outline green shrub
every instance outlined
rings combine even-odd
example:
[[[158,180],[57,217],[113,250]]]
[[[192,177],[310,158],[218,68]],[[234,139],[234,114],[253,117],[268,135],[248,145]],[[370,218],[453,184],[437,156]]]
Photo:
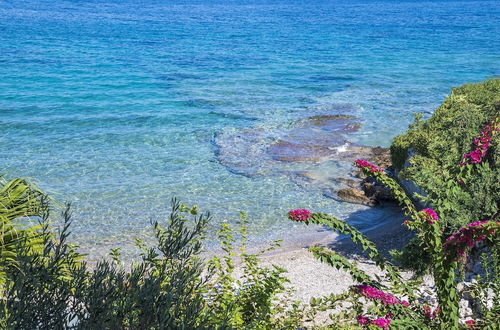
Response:
[[[219,234],[226,255],[221,259],[216,257],[207,262],[200,257],[206,225],[212,219],[208,213],[199,214],[196,207],[189,208],[174,200],[170,217],[163,225],[154,221],[153,226],[157,244],[151,247],[140,241],[136,242],[141,252],[140,260],[133,262],[129,269],[123,268],[117,248],[112,251],[112,260],[101,260],[91,268],[68,240],[71,216],[68,206],[62,215],[64,223],[61,229],[55,234],[48,225],[49,209],[47,203],[41,203],[40,224],[35,230],[39,244],[32,244],[33,237],[25,235],[16,240],[14,262],[5,263],[5,281],[1,284],[2,296],[0,303],[0,325],[2,329],[219,329],[264,329],[281,328],[298,324],[303,317],[303,312],[297,303],[289,300],[284,285],[286,281],[283,269],[261,267],[255,254],[245,252],[246,230],[245,220],[238,232],[223,224]],[[235,262],[232,258],[241,258],[242,278],[233,277]],[[242,243],[236,253],[237,235]]]
[[[174,201],[170,218],[165,227],[154,222],[155,235],[158,243],[156,248],[144,248],[141,261],[131,266],[131,270],[127,272],[112,261],[101,260],[92,270],[81,258],[74,247],[67,243],[69,233],[70,217],[69,208],[63,213],[64,225],[56,237],[51,232],[46,222],[49,213],[43,218],[43,227],[40,234],[43,239],[43,251],[34,251],[26,239],[19,243],[15,267],[10,267],[0,308],[0,315],[9,329],[64,329],[68,328],[83,329],[126,329],[193,328],[202,325],[205,320],[204,301],[201,293],[208,281],[201,276],[204,269],[202,261],[197,257],[201,251],[201,237],[208,220],[208,215],[195,216],[192,228],[188,228],[179,203]]]
[[[467,84],[453,89],[451,93],[429,119],[424,121],[418,116],[407,132],[395,138],[391,146],[391,152],[394,166],[401,171],[399,177],[413,182],[424,190],[427,196],[416,196],[429,203],[438,211],[445,224],[448,233],[474,220],[487,219],[497,217],[500,209],[500,134],[494,135],[485,160],[480,164],[472,166],[460,166],[464,156],[470,151],[474,140],[485,126],[500,119],[500,79],[496,78],[475,84]],[[413,155],[408,160],[411,166],[403,168],[404,163],[409,155]]]
[[[255,254],[251,254],[246,251],[247,231],[247,225],[246,214],[242,215],[238,230],[234,231],[229,225],[223,224],[218,234],[224,254],[220,257],[214,257],[209,262],[209,266],[216,271],[215,280],[216,285],[209,294],[210,298],[210,307],[220,312],[214,314],[213,324],[215,328],[220,323],[228,323],[231,328],[238,329],[274,329],[295,328],[305,316],[305,312],[299,302],[290,300],[291,289],[287,289],[285,285],[288,281],[284,274],[285,270],[274,265],[270,268],[259,266],[258,257],[279,245],[279,241],[274,242],[270,247],[262,250]],[[241,276],[237,277],[235,273],[235,266],[239,258]],[[239,241],[239,246],[234,245]]]

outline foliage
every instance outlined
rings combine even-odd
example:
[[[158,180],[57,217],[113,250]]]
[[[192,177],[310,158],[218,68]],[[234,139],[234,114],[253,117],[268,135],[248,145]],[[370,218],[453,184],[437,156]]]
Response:
[[[63,213],[64,225],[55,239],[46,223],[48,212],[43,219],[43,227],[40,233],[43,239],[43,250],[39,252],[34,250],[25,240],[18,243],[17,266],[9,268],[4,298],[1,302],[0,315],[8,327],[14,329],[56,329],[60,328],[93,329],[142,329],[195,327],[201,325],[205,318],[204,303],[200,290],[206,285],[207,279],[202,279],[203,263],[197,256],[201,251],[201,237],[209,217],[207,213],[194,218],[193,228],[188,228],[179,203],[174,201],[170,218],[165,228],[154,222],[155,235],[158,243],[156,248],[143,248],[141,262],[134,264],[128,273],[114,262],[102,260],[91,270],[85,262],[79,262],[81,257],[73,246],[67,243],[69,233],[70,217],[69,208]]]
[[[500,120],[500,77],[475,84],[467,84],[453,89],[451,93],[429,119],[424,121],[420,114],[406,133],[395,138],[391,146],[391,152],[394,166],[400,170],[400,178],[410,180],[423,189],[427,195],[417,197],[432,205],[438,212],[448,234],[474,219],[490,219],[498,217],[500,206],[500,134],[493,134],[485,147],[489,149],[480,162],[471,162],[471,156],[477,157],[484,136],[477,133],[489,125],[498,125]],[[403,167],[406,159],[411,166]]]
[[[500,246],[498,243],[489,250],[489,251],[481,253],[480,257],[481,261],[481,265],[484,271],[483,275],[478,275],[474,281],[461,283],[461,288],[462,294],[471,298],[472,306],[476,313],[477,314],[481,315],[482,323],[484,325],[491,325],[484,328],[494,328],[495,325],[498,326],[498,320],[500,313]],[[480,251],[471,251],[477,253]]]
[[[17,178],[11,180],[7,180],[0,174],[0,222],[1,226],[0,233],[0,282],[5,281],[5,276],[4,269],[15,262],[17,252],[16,248],[19,241],[24,240],[30,244],[33,249],[39,248],[40,239],[37,239],[36,231],[37,227],[33,227],[25,226],[29,217],[33,217],[42,216],[46,210],[47,198],[39,189],[25,180]]]
[[[460,260],[478,244],[485,246],[497,246],[500,235],[500,223],[495,221],[485,221],[472,223],[449,236],[445,242],[443,235],[442,220],[434,210],[428,209],[418,211],[406,193],[393,178],[389,177],[385,171],[365,161],[357,160],[356,164],[367,174],[391,189],[393,195],[410,218],[405,224],[417,234],[419,245],[427,254],[430,259],[430,268],[434,279],[439,305],[432,310],[430,306],[421,306],[417,298],[417,289],[421,283],[417,282],[413,283],[403,280],[398,268],[383,257],[376,248],[375,244],[353,227],[334,217],[322,213],[289,211],[289,218],[295,221],[314,224],[325,225],[340,233],[348,234],[353,242],[360,244],[366,255],[385,271],[384,276],[371,278],[346,259],[325,248],[315,246],[309,250],[321,261],[350,273],[355,281],[361,284],[352,287],[350,291],[340,295],[334,295],[311,301],[313,305],[320,309],[331,309],[340,308],[341,312],[332,314],[335,327],[348,327],[356,324],[367,327],[377,327],[386,329],[393,326],[400,328],[436,328],[449,327],[454,329],[459,327],[459,294],[456,287],[456,276]],[[475,325],[484,324],[500,316],[497,305],[489,306],[483,304],[482,309],[476,316]],[[475,288],[480,292],[477,297],[484,297],[483,289],[488,286],[480,285]],[[493,291],[492,295],[498,295],[498,291]]]
[[[49,211],[47,203],[42,204],[40,224],[35,230],[42,248],[36,248],[31,242],[32,237],[24,236],[16,241],[14,263],[6,264],[6,282],[2,285],[3,293],[0,302],[0,328],[5,329],[221,329],[243,328],[254,329],[283,328],[298,324],[304,316],[303,307],[288,298],[285,283],[284,270],[278,267],[269,268],[260,266],[256,255],[245,252],[246,232],[246,219],[242,221],[241,227],[237,233],[227,225],[223,225],[219,233],[226,256],[216,257],[205,263],[200,256],[206,226],[212,217],[207,213],[200,214],[195,207],[189,208],[174,200],[170,217],[165,224],[152,223],[157,244],[151,248],[141,241],[136,242],[141,251],[140,260],[133,263],[128,270],[121,264],[119,249],[112,249],[111,260],[102,260],[90,266],[77,251],[76,247],[68,243],[71,215],[68,205],[63,214],[63,225],[55,235],[48,224]],[[241,278],[234,275],[236,265],[235,257],[241,258]],[[236,233],[242,242],[238,253],[235,252]]]
[[[217,283],[209,293],[211,309],[219,311],[214,316],[213,323],[214,327],[225,322],[232,328],[265,329],[289,327],[299,324],[305,314],[298,301],[293,301],[289,298],[290,290],[285,289],[285,285],[288,281],[284,275],[285,270],[274,265],[270,268],[260,266],[257,258],[264,253],[273,249],[279,245],[279,241],[274,242],[269,248],[260,251],[256,254],[247,253],[247,228],[248,222],[245,214],[242,214],[238,229],[235,233],[228,224],[223,224],[219,231],[218,236],[224,254],[220,257],[214,257],[209,262],[209,266],[216,271],[215,282]],[[235,268],[238,258],[240,263],[240,276],[236,276]],[[236,235],[239,236],[240,245],[236,246]],[[282,295],[278,300],[278,294]]]

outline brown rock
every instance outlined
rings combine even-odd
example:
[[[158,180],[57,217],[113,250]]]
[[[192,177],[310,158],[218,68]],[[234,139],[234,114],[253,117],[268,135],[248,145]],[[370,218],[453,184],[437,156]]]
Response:
[[[376,200],[367,197],[363,191],[353,188],[342,188],[337,192],[337,196],[344,201],[351,203],[373,206],[377,203]]]
[[[362,184],[362,188],[367,197],[378,200],[378,201],[382,200],[389,201],[395,201],[390,189],[382,185],[381,183],[377,182],[372,182],[364,180]]]
[[[343,184],[351,188],[356,188],[360,187],[360,181],[351,179],[338,177],[333,179],[335,181]]]
[[[303,120],[303,122],[307,123],[307,125],[323,126],[328,126],[332,121],[336,122],[344,120],[350,120],[355,119],[353,116],[349,115],[341,114],[337,114],[339,115],[317,115],[309,117]]]
[[[328,148],[320,145],[309,145],[305,143],[296,143],[282,140],[278,140],[278,141],[269,147],[268,152],[274,159],[285,162],[318,162],[329,156],[330,152]]]
[[[368,159],[378,166],[384,168],[389,168],[392,164],[391,156],[389,148],[378,147],[374,147],[371,151],[371,154]]]
[[[357,158],[364,159],[377,166],[386,169],[392,166],[392,162],[389,148],[378,147],[358,146],[352,146],[351,149],[353,155]],[[354,166],[352,174],[355,177],[362,179],[365,179],[366,177],[362,171],[358,168]]]

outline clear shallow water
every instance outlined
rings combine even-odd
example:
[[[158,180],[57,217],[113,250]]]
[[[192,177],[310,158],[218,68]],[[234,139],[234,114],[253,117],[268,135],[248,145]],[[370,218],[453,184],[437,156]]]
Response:
[[[354,222],[369,224],[373,210],[363,214],[364,208],[339,202],[326,197],[316,186],[300,184],[287,173],[268,175],[241,176],[219,162],[217,140],[248,129],[265,132],[262,143],[271,143],[282,135],[298,120],[311,116],[346,113],[356,116],[363,125],[359,131],[348,136],[351,143],[388,146],[393,137],[405,130],[415,111],[431,112],[441,102],[452,86],[500,75],[500,7],[497,1],[208,1],[201,2],[163,1],[0,1],[0,171],[33,178],[59,201],[72,201],[74,208],[74,239],[85,248],[95,253],[148,233],[149,220],[165,216],[171,196],[213,211],[217,218],[232,222],[239,210],[248,211],[258,238],[284,237],[290,234],[290,223],[283,219],[285,211],[294,207],[308,207],[346,217],[355,210],[362,216],[351,218]],[[328,162],[283,163],[284,167],[331,176],[347,172],[347,164]],[[234,153],[242,153],[235,144]]]

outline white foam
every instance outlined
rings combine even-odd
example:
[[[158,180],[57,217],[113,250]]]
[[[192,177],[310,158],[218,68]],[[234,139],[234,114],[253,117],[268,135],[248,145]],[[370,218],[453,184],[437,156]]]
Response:
[[[346,143],[342,145],[337,147],[331,148],[334,150],[338,153],[340,153],[347,152],[348,150],[349,143]]]

